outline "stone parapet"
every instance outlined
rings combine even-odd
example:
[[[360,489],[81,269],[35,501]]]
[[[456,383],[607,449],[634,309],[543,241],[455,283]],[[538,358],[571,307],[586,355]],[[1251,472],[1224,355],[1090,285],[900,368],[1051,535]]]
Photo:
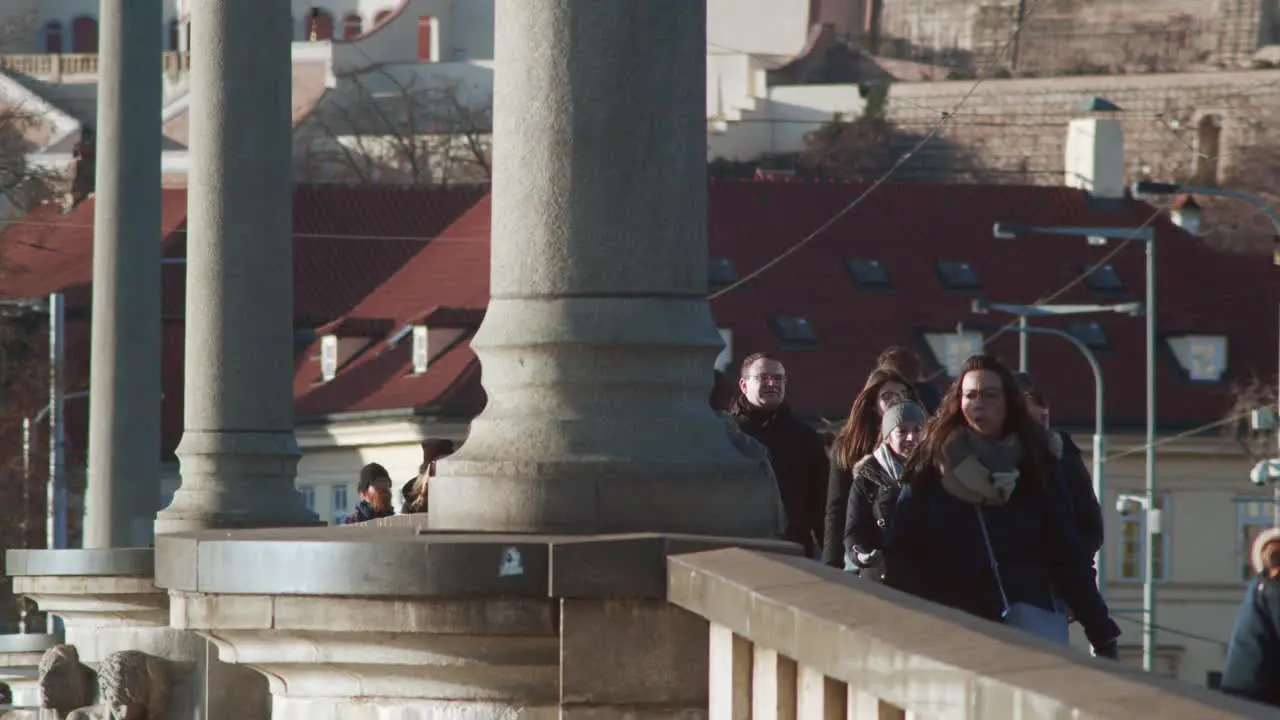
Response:
[[[81,661],[93,669],[114,652],[138,651],[170,661],[174,669],[171,705],[176,717],[209,720],[232,717],[245,720],[265,720],[270,717],[267,687],[264,678],[239,666],[221,663],[204,637],[171,627],[168,592],[155,586],[153,578],[154,552],[150,547],[94,550],[10,550],[7,554],[7,574],[13,578],[14,592],[32,599],[42,610],[63,620],[66,644],[76,646]]]
[[[19,707],[37,707],[40,703],[38,684],[38,667],[44,652],[61,641],[61,636],[52,634],[13,634],[0,636],[0,682],[8,685],[12,693],[12,705]]]
[[[157,583],[171,590],[170,625],[210,638],[224,661],[250,666],[268,678],[273,700],[273,720],[416,720],[429,717],[602,718],[705,717],[706,707],[707,624],[701,618],[666,603],[666,559],[669,555],[746,544],[767,552],[799,553],[790,543],[686,535],[550,536],[425,532],[403,525],[189,533],[158,538]]]

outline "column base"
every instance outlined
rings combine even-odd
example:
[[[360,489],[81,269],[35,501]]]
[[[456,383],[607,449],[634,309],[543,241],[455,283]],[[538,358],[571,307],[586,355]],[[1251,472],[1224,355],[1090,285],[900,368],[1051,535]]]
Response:
[[[776,482],[733,446],[722,418],[711,409],[712,364],[722,345],[704,297],[492,297],[482,325],[471,344],[484,369],[483,384],[489,399],[460,451],[439,461],[430,488],[428,523],[433,530],[601,534],[632,532],[699,533],[728,537],[761,538],[773,536],[779,525]]]
[[[213,595],[172,591],[173,625],[205,636],[218,647],[220,658],[252,668],[267,677],[272,697],[272,720],[423,720],[439,718],[556,718],[559,681],[558,650],[554,604],[547,600],[451,600],[414,598],[300,597],[249,595]]]
[[[218,649],[219,659],[258,671],[269,680],[274,720],[400,720],[494,718],[609,720],[628,718],[703,718],[707,709],[707,622],[665,602],[668,554],[742,545],[793,555],[801,549],[789,543],[686,536],[547,536],[413,532],[403,526],[187,533],[158,538],[158,584],[170,588],[172,626],[207,637]]]
[[[50,634],[14,634],[0,636],[0,682],[7,684],[12,692],[12,705],[20,707],[37,707],[41,704],[38,686],[38,667],[44,652],[62,641],[61,636]]]
[[[155,535],[197,531],[205,529],[304,526],[325,526],[315,514],[306,508],[294,484],[300,452],[293,432],[220,432],[187,430],[176,451],[180,464],[182,482],[171,503],[156,515]]]
[[[15,593],[27,596],[45,612],[62,619],[65,629],[64,643],[76,646],[81,662],[93,668],[111,653],[126,650],[140,651],[170,661],[175,672],[170,700],[173,717],[213,720],[226,716],[246,720],[269,720],[270,704],[265,679],[246,669],[220,663],[203,637],[170,627],[169,595],[154,584],[154,551],[151,547],[97,550],[9,550],[6,558]],[[205,693],[213,691],[206,706]]]

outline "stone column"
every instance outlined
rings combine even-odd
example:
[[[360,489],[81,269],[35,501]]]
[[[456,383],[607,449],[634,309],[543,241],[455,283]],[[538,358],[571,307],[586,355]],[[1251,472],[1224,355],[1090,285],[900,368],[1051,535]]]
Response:
[[[491,301],[473,347],[483,363],[488,402],[461,451],[442,463],[430,489],[431,528],[520,532],[622,532],[640,530],[764,537],[775,528],[774,488],[729,443],[723,423],[708,406],[713,362],[722,347],[707,301],[705,71],[705,2],[690,0],[588,2],[583,0],[497,0]]]
[[[182,483],[171,504],[156,516],[156,534],[211,528],[273,526],[316,523],[293,485],[300,452],[294,435],[292,402],[293,340],[291,201],[291,21],[288,3],[253,0],[205,0],[191,4],[192,45],[190,155],[186,309],[185,433],[177,451],[181,463]]]
[[[95,213],[94,217],[93,278],[88,477],[85,506],[84,548],[144,546],[151,544],[152,522],[159,505],[160,415],[161,404],[160,281],[162,46],[155,26],[163,20],[161,0],[101,0]]]

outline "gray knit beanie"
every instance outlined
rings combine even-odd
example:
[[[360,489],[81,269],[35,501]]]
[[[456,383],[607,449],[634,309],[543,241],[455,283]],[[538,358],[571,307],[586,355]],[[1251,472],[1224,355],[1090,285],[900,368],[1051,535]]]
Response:
[[[880,435],[881,440],[888,437],[897,426],[905,422],[911,422],[923,425],[927,420],[927,413],[920,405],[910,402],[894,405],[883,412]]]

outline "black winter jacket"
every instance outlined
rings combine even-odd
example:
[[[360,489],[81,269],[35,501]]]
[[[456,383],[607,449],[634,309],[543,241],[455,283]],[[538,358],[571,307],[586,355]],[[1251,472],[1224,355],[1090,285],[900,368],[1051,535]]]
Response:
[[[1220,688],[1226,693],[1243,697],[1280,708],[1280,582],[1259,575],[1250,584],[1238,613],[1230,642]]]
[[[786,403],[774,410],[766,411],[751,406],[744,398],[738,397],[730,411],[744,433],[762,443],[768,450],[786,515],[785,539],[803,545],[808,556],[813,556],[822,537],[828,462],[824,444],[815,429],[793,417]]]
[[[978,521],[976,506],[962,501],[943,490],[937,467],[928,467],[905,478],[901,499],[897,502],[885,544],[885,583],[919,597],[999,622],[1004,609]],[[1042,487],[1026,480],[1031,476],[1024,469],[1023,478],[1006,504],[982,509],[1009,603],[1025,602],[1053,611],[1055,590],[1067,602],[1095,648],[1105,646],[1121,634],[1098,591],[1088,552],[1055,486]]]
[[[1080,538],[1091,555],[1097,554],[1104,542],[1104,529],[1102,509],[1094,491],[1091,475],[1084,462],[1081,450],[1066,432],[1058,432],[1061,442],[1061,450],[1057,457],[1057,466],[1055,475],[1062,483],[1070,507],[1069,509]]]
[[[900,486],[873,455],[866,457],[854,466],[852,485],[848,503],[844,537],[842,545],[846,553],[856,558],[856,553],[867,553],[884,550],[884,540],[900,490]],[[878,571],[873,574],[878,578],[883,574]]]

